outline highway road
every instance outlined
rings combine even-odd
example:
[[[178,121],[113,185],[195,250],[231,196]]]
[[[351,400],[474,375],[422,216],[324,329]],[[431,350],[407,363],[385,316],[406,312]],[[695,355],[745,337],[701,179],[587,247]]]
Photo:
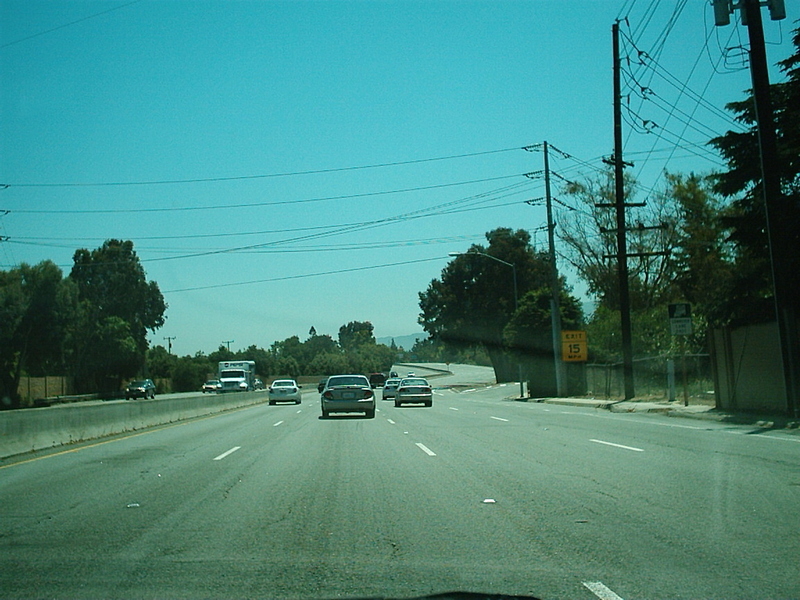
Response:
[[[0,596],[7,598],[316,598],[409,597],[451,590],[593,600],[648,598],[800,598],[800,438],[795,431],[773,431],[657,415],[629,414],[515,401],[518,390],[511,384],[436,389],[433,408],[401,407],[379,400],[375,419],[344,415],[322,420],[316,389],[306,389],[302,405],[256,406],[59,450],[2,461],[0,474]]]

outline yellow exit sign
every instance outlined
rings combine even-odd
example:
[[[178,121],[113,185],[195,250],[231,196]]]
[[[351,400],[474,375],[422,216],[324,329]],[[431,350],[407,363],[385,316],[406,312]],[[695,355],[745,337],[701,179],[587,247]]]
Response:
[[[566,362],[580,362],[587,361],[588,355],[586,331],[573,330],[571,331],[561,331],[562,351],[562,360]]]

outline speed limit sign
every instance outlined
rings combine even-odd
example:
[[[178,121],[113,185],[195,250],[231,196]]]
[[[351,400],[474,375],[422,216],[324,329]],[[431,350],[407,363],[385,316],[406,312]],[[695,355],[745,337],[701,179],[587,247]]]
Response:
[[[562,345],[562,360],[566,362],[582,362],[587,360],[588,351],[587,350],[587,340],[585,331],[574,330],[576,331],[561,331]]]

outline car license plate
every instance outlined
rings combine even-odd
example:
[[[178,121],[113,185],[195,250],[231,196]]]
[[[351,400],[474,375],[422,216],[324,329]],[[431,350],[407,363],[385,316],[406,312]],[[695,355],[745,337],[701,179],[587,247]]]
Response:
[[[351,399],[355,398],[355,393],[353,392],[343,392],[342,394],[342,398],[345,399]]]

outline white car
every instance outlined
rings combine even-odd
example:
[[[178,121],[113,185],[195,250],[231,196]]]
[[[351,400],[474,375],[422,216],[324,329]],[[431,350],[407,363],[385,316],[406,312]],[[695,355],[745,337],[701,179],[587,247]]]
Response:
[[[391,400],[395,398],[396,392],[401,380],[400,378],[388,378],[385,383],[382,392],[382,400]]]
[[[394,396],[395,406],[398,407],[405,403],[421,403],[430,408],[433,402],[432,395],[432,388],[426,379],[419,377],[408,377],[402,379],[398,386]]]
[[[278,402],[293,402],[296,404],[301,404],[301,388],[294,379],[281,379],[273,381],[268,390],[269,400],[269,404],[273,405]]]
[[[328,418],[331,413],[350,412],[364,412],[366,418],[374,418],[376,408],[374,391],[365,375],[338,375],[329,377],[321,396],[322,418]]]

